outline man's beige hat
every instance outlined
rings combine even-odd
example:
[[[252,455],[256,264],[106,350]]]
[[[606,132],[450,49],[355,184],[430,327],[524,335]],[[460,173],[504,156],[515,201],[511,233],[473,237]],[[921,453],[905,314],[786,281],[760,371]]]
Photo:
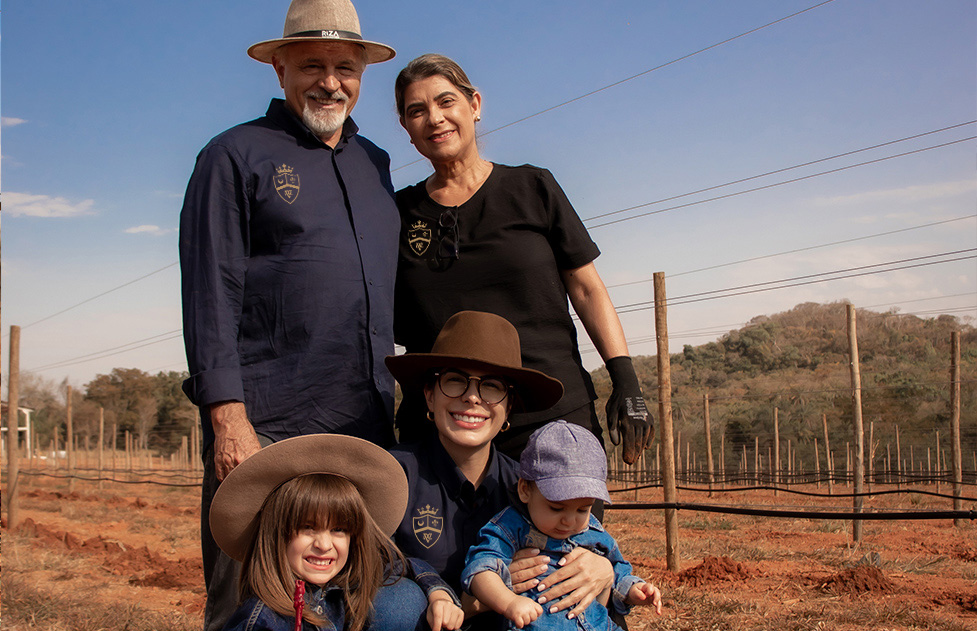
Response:
[[[394,57],[396,53],[393,48],[384,44],[364,40],[361,35],[360,24],[355,8],[350,0],[293,0],[287,11],[282,38],[264,41],[252,45],[247,52],[252,58],[265,63],[271,63],[274,52],[283,45],[298,42],[347,42],[360,45],[366,50],[368,64],[386,61]]]
[[[403,469],[394,457],[377,445],[356,437],[333,434],[314,434],[286,439],[263,448],[233,469],[219,486],[212,503],[209,517],[213,537],[223,551],[236,560],[243,560],[259,523],[259,514],[268,496],[281,485],[298,476],[321,473],[336,475],[350,480],[360,493],[371,516],[385,535],[391,536],[403,520],[408,500],[408,482]]]

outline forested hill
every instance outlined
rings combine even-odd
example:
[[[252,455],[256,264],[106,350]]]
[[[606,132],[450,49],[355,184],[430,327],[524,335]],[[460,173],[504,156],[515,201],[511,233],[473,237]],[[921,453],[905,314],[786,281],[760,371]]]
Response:
[[[711,424],[716,436],[724,431],[732,449],[747,444],[752,452],[755,436],[763,446],[773,440],[773,408],[778,408],[781,438],[803,446],[822,436],[822,414],[826,414],[833,445],[852,439],[852,406],[846,304],[828,304],[805,303],[783,313],[756,317],[741,329],[731,331],[718,340],[697,346],[687,345],[671,355],[672,406],[675,431],[691,437],[693,448],[702,440],[703,396],[709,394]],[[895,313],[857,310],[857,330],[865,430],[874,422],[875,439],[884,454],[886,441],[894,443],[895,428],[898,424],[902,445],[934,445],[936,429],[949,445],[951,331],[961,332],[961,398],[965,464],[972,468],[971,455],[977,444],[977,329],[948,314],[929,319]],[[653,356],[637,356],[634,361],[650,409],[658,416],[657,359]],[[611,390],[606,371],[601,368],[592,373],[600,395],[605,398]]]

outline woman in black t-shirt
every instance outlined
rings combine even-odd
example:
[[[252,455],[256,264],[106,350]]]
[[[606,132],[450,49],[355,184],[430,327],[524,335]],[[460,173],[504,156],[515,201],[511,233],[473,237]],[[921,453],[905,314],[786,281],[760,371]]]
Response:
[[[502,451],[517,459],[531,432],[552,419],[564,419],[587,427],[600,437],[593,384],[581,360],[567,299],[573,306],[610,373],[613,391],[606,408],[611,439],[616,445],[624,434],[626,462],[634,462],[652,438],[652,427],[628,351],[622,326],[593,262],[600,253],[561,188],[547,170],[528,165],[516,167],[494,164],[480,157],[474,128],[480,119],[481,97],[459,65],[442,55],[426,54],[412,61],[398,75],[395,90],[399,117],[417,151],[430,160],[435,172],[425,180],[396,194],[402,222],[395,306],[395,340],[412,353],[428,352],[443,324],[455,313],[465,310],[487,311],[503,316],[515,325],[522,342],[523,365],[558,378],[566,388],[561,404],[544,412],[511,415],[512,428],[497,444]],[[397,412],[401,441],[416,439],[431,428],[424,421],[424,402],[408,396]]]

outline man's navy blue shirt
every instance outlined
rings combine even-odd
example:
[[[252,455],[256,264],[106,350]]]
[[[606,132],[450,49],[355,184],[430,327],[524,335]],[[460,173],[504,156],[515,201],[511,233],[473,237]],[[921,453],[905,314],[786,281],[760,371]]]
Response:
[[[485,477],[477,489],[467,479],[448,454],[437,435],[433,435],[420,442],[396,447],[390,451],[403,467],[408,478],[409,492],[407,512],[393,539],[406,556],[422,559],[435,568],[452,588],[458,590],[468,548],[477,542],[479,530],[498,512],[512,503],[510,493],[518,479],[518,463],[493,448]]]
[[[219,134],[202,150],[189,183],[181,216],[180,253],[183,281],[184,335],[190,373],[183,390],[203,411],[204,446],[214,440],[206,406],[219,402],[243,401],[255,430],[276,440],[311,433],[353,434],[386,446],[392,439],[393,381],[382,360],[393,352],[392,315],[400,220],[394,201],[387,153],[357,133],[358,127],[348,118],[336,148],[324,144],[278,99],[273,99],[265,116]]]

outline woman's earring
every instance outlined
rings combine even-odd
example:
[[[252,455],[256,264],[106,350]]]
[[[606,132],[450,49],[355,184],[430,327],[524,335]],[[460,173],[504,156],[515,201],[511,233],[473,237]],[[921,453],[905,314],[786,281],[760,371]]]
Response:
[[[500,429],[500,433],[503,432],[507,431],[511,426],[510,421],[506,420],[503,425]]]
[[[435,419],[432,411],[429,410],[426,415],[427,419],[432,422],[435,422]]]
[[[482,118],[478,115],[476,115],[474,119],[476,121],[474,122],[479,122],[481,119]]]

